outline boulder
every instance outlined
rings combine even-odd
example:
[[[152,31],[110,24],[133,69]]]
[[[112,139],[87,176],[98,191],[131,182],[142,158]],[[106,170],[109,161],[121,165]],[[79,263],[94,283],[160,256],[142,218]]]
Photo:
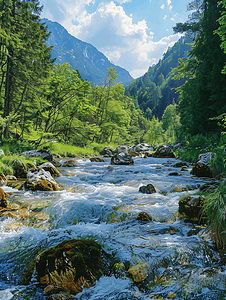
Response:
[[[22,152],[20,155],[26,156],[27,158],[36,157],[41,157],[45,160],[52,161],[52,155],[50,150],[40,149],[36,150],[33,150]]]
[[[152,221],[152,218],[148,213],[144,212],[140,212],[136,218],[136,220],[145,221],[150,221],[148,222]]]
[[[44,163],[38,166],[40,167],[37,168],[41,169],[45,169],[43,170],[50,172],[51,176],[54,177],[60,177],[61,175],[60,173],[52,163],[48,162]]]
[[[92,162],[105,162],[105,160],[103,158],[99,157],[91,157],[90,160]]]
[[[97,242],[89,240],[79,240],[73,239],[65,241],[54,247],[41,253],[36,260],[36,270],[38,279],[41,285],[55,287],[64,291],[70,291],[76,294],[80,292],[85,288],[89,288],[91,286],[105,273],[107,268],[106,265],[109,260],[99,244]]]
[[[204,200],[205,199],[201,196],[197,195],[189,195],[182,197],[179,201],[179,209],[178,211],[181,216],[189,221],[193,221],[199,223],[203,223],[205,218],[201,214],[203,206]]]
[[[211,169],[210,164],[211,160],[215,155],[216,157],[216,153],[210,152],[202,154],[201,153],[198,157],[198,160],[194,166],[191,171],[191,174],[196,176],[199,177],[208,177],[213,178],[214,176],[214,175]]]
[[[172,146],[162,145],[163,146],[158,146],[155,151],[155,153],[153,153],[153,157],[170,158],[175,158],[175,155],[174,155]]]
[[[6,195],[6,194],[2,188],[0,188],[0,210],[2,208],[6,208],[8,205],[8,203],[5,197]]]
[[[6,185],[7,184],[7,180],[4,174],[2,173],[0,173],[0,186]]]
[[[15,159],[12,163],[13,171],[13,175],[17,178],[27,178],[28,166],[23,161],[19,159]],[[33,167],[35,166],[30,166]]]
[[[134,162],[131,155],[123,152],[122,152],[120,153],[119,153],[115,155],[111,158],[111,164],[114,165],[133,165],[134,163]]]
[[[146,185],[148,186],[142,186],[139,188],[139,192],[145,193],[147,194],[151,194],[156,193],[155,187],[151,184]]]
[[[148,151],[153,148],[149,146],[151,145],[149,145],[145,143],[140,143],[142,144],[139,144],[133,147],[134,151],[135,152],[139,152],[137,153],[142,152]]]
[[[128,153],[128,151],[129,147],[125,145],[120,145],[122,146],[119,146],[113,150],[113,155],[120,153]]]
[[[112,157],[113,155],[112,151],[108,148],[106,146],[104,149],[100,151],[100,155],[102,155],[106,157]]]
[[[34,169],[30,169],[28,172],[26,181],[24,184],[25,189],[27,190],[38,191],[36,190],[47,191],[54,191],[59,190],[59,188],[56,182],[51,175],[51,174],[43,169],[38,169],[40,170]]]

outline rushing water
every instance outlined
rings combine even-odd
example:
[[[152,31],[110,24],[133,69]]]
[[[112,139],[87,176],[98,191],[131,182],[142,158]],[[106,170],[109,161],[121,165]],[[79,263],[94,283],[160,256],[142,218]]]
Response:
[[[142,265],[147,269],[148,275],[143,286],[137,286],[129,278],[121,276],[102,277],[94,286],[76,295],[73,299],[86,300],[96,300],[109,299],[113,300],[136,299],[164,299],[168,298],[181,299],[225,299],[220,297],[225,288],[226,270],[225,265],[221,264],[219,254],[215,252],[212,243],[201,227],[182,221],[175,217],[178,207],[178,201],[182,195],[194,193],[206,180],[190,176],[190,169],[182,172],[183,176],[169,176],[170,172],[179,170],[173,167],[177,159],[151,158],[138,158],[134,158],[135,164],[128,166],[114,166],[109,170],[110,160],[106,159],[105,163],[92,163],[88,160],[79,159],[75,168],[59,168],[62,175],[56,180],[62,186],[63,190],[56,192],[32,192],[18,191],[8,187],[2,187],[7,192],[13,192],[9,200],[29,208],[31,212],[39,213],[39,218],[29,218],[25,223],[8,216],[0,218],[0,299],[46,299],[46,294],[37,282],[35,272],[29,285],[20,285],[20,279],[25,267],[35,256],[39,252],[68,239],[86,237],[91,237],[102,243],[107,251],[112,252],[123,262],[130,262],[135,265]],[[156,187],[157,193],[153,194],[143,194],[139,192],[139,187],[151,183]],[[136,220],[138,213],[143,211],[149,213],[153,218],[154,222],[144,222]],[[183,192],[172,192],[176,188],[188,188]],[[195,234],[190,234],[192,229]]]

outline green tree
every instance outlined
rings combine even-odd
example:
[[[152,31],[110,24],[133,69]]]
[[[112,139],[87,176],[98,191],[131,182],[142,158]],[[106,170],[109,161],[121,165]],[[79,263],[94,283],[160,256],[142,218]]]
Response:
[[[193,46],[188,59],[184,59],[176,70],[179,74],[180,77],[188,76],[187,82],[179,89],[180,93],[180,102],[181,122],[183,126],[183,132],[187,132],[193,135],[217,130],[217,122],[211,121],[210,119],[226,111],[225,95],[226,89],[226,77],[221,72],[226,60],[226,56],[220,47],[220,38],[215,33],[219,25],[217,21],[224,10],[216,0],[204,0],[201,7],[202,9],[202,16],[194,26],[194,30],[198,32]]]
[[[0,83],[1,81],[0,91],[2,114],[2,131],[5,137],[9,136],[10,130],[15,133],[16,132],[19,136],[23,137],[24,131],[29,130],[29,125],[38,104],[37,89],[39,89],[42,78],[47,76],[51,62],[50,48],[47,48],[46,41],[49,35],[45,26],[41,24],[39,16],[41,11],[38,0],[21,1],[17,0],[10,1],[0,0],[0,6],[2,9],[0,15],[0,47],[1,51],[0,74]]]

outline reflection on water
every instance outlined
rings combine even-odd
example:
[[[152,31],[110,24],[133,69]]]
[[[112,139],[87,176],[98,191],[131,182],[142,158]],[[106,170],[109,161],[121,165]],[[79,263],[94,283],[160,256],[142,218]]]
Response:
[[[9,216],[0,218],[0,299],[46,299],[46,294],[38,284],[34,273],[30,284],[26,286],[20,284],[21,275],[26,265],[33,260],[38,253],[64,240],[90,236],[94,237],[105,246],[107,251],[114,252],[119,259],[124,262],[130,262],[135,265],[145,264],[148,270],[147,277],[143,285],[138,287],[126,277],[101,277],[95,286],[78,294],[74,299],[84,300],[119,299],[164,299],[168,298],[177,299],[216,299],[224,291],[226,266],[219,264],[220,256],[213,250],[213,246],[201,227],[178,220],[175,215],[178,209],[178,201],[182,195],[194,193],[205,180],[191,177],[190,170],[181,172],[183,176],[169,176],[170,172],[179,170],[173,167],[176,159],[146,158],[135,158],[135,164],[131,166],[115,166],[108,168],[110,162],[107,158],[105,163],[92,163],[88,160],[79,160],[76,167],[61,169],[62,177],[57,178],[57,182],[62,185],[63,190],[56,192],[19,192],[8,187],[2,187],[7,192],[14,192],[9,200],[20,204],[29,211],[29,217],[22,219],[16,219]],[[139,187],[150,183],[154,185],[157,193],[153,194],[143,194],[139,192]],[[154,221],[148,223],[136,220],[137,215],[144,211],[151,215]]]

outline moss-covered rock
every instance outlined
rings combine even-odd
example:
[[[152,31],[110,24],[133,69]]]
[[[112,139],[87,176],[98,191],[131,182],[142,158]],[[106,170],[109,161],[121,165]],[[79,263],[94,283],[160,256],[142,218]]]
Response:
[[[59,171],[57,169],[52,163],[48,162],[42,164],[38,167],[41,169],[45,169],[43,170],[50,172],[51,176],[54,177],[60,177],[61,175]]]
[[[174,155],[173,150],[171,146],[163,145],[157,148],[153,154],[153,157],[168,158],[175,158],[175,153]]]
[[[136,220],[144,221],[148,221],[148,222],[152,221],[152,218],[148,213],[144,212],[140,212],[136,218]]]
[[[38,191],[36,190],[47,191],[55,191],[59,190],[59,188],[56,182],[50,174],[51,173],[47,172],[43,169],[38,170],[32,169],[28,171],[27,179],[25,183],[24,184],[25,189],[27,190]]]
[[[0,188],[0,208],[6,208],[8,204],[8,203],[5,196],[6,196],[6,194],[2,188]]]
[[[104,260],[107,260],[106,255],[102,248],[97,242],[89,240],[79,240],[74,239],[65,241],[54,247],[41,253],[36,260],[36,267],[39,283],[45,286],[55,286],[60,288],[65,291],[71,291],[75,294],[82,291],[84,288],[88,288],[94,284],[101,276],[104,272]]]
[[[195,222],[198,223],[204,223],[205,221],[205,217],[201,214],[203,207],[204,202],[204,198],[202,196],[196,195],[189,195],[182,197],[179,201],[179,209],[178,211],[181,217],[189,221]]]

